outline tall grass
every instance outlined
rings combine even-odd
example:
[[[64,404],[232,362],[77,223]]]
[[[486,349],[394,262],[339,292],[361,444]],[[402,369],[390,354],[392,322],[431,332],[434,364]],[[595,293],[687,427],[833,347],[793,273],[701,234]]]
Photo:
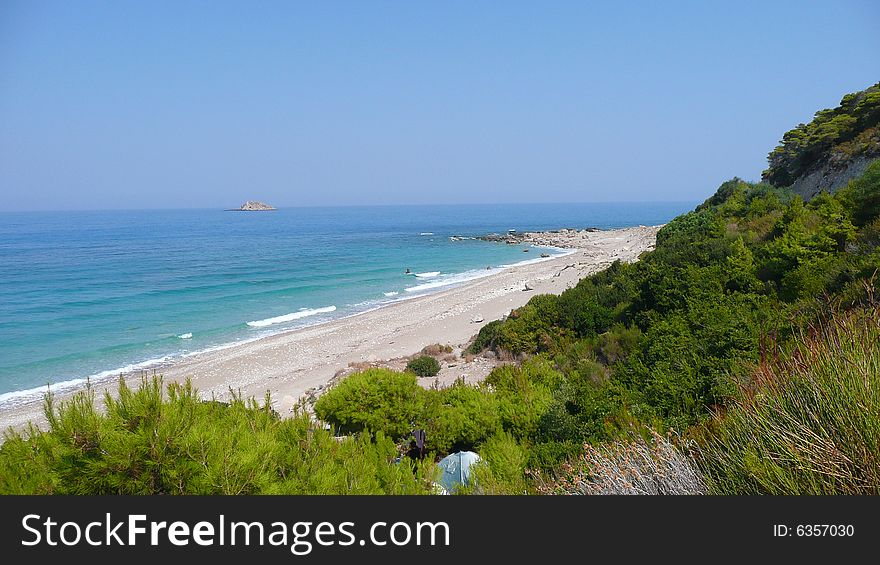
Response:
[[[801,334],[788,354],[764,362],[757,369],[753,383],[723,416],[718,417],[696,436],[700,446],[697,460],[713,494],[880,494],[880,308],[872,308],[834,315]]]
[[[563,474],[552,483],[539,489],[543,494],[618,495],[693,495],[706,494],[707,490],[702,477],[686,449],[679,448],[665,437],[652,432],[650,441],[640,437],[630,441],[616,441],[597,447],[588,444],[584,445],[584,452],[579,458],[563,466]]]

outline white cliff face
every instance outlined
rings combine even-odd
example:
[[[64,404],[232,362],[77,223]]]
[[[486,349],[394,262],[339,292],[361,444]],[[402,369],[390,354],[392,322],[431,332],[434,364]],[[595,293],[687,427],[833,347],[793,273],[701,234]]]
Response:
[[[247,201],[241,206],[240,210],[245,211],[263,211],[276,210],[276,208],[272,206],[262,202],[258,201]]]

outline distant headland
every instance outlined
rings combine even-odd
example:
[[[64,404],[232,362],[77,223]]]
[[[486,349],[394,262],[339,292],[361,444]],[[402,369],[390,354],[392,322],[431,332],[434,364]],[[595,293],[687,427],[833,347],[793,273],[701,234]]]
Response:
[[[276,208],[268,204],[258,201],[247,201],[239,208],[228,209],[225,211],[272,211],[276,210]]]

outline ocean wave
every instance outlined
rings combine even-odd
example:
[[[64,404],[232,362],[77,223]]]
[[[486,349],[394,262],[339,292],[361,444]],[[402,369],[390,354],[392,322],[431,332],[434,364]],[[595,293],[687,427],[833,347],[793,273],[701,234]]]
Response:
[[[389,297],[395,296],[399,294],[399,292],[395,291],[392,291],[388,292],[383,292],[384,296]]]
[[[193,336],[194,335],[190,332],[186,333],[184,333],[176,336],[180,339],[191,339]]]
[[[423,236],[430,236],[435,234],[432,232],[422,232],[418,235]]]
[[[418,278],[431,278],[439,276],[442,273],[439,271],[432,271],[434,272],[429,272],[417,273],[416,272],[414,276]]]
[[[329,306],[325,307],[312,309],[303,309],[299,311],[279,316],[261,320],[247,322],[247,326],[259,328],[299,319],[319,314],[332,312],[336,310],[336,306]]]
[[[503,269],[497,268],[473,270],[455,274],[444,275],[433,281],[405,288],[404,291],[408,293],[413,293],[422,292],[447,286],[464,283],[486,277],[501,271]]]
[[[41,398],[48,390],[55,394],[83,387],[88,382],[100,382],[119,375],[147,369],[168,362],[172,357],[164,356],[159,358],[151,359],[117,368],[96,373],[84,378],[77,378],[50,384],[47,388],[46,385],[29,389],[8,392],[0,394],[0,407],[14,407]]]

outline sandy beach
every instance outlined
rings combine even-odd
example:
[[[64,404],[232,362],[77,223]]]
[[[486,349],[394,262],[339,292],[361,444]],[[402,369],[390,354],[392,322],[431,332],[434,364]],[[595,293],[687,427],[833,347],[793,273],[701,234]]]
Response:
[[[452,352],[441,356],[442,369],[435,381],[441,386],[462,377],[469,382],[481,379],[498,363],[495,359],[460,355],[462,350],[485,323],[502,318],[537,294],[562,292],[582,278],[605,268],[616,260],[631,262],[653,247],[659,226],[602,231],[574,230],[517,234],[516,240],[569,249],[569,254],[509,268],[501,272],[432,294],[398,302],[369,312],[190,357],[156,370],[168,381],[183,381],[188,377],[205,398],[227,399],[231,389],[261,399],[268,390],[272,395],[274,408],[284,415],[304,396],[318,393],[332,381],[360,367],[379,364],[401,369],[407,358],[432,344],[450,345]],[[0,428],[22,428],[30,421],[43,425],[42,400],[0,409]],[[116,378],[93,384],[99,398],[106,389],[116,389]],[[135,384],[144,373],[122,375]],[[436,384],[433,379],[424,379],[424,387]],[[73,391],[57,395],[62,400]]]

